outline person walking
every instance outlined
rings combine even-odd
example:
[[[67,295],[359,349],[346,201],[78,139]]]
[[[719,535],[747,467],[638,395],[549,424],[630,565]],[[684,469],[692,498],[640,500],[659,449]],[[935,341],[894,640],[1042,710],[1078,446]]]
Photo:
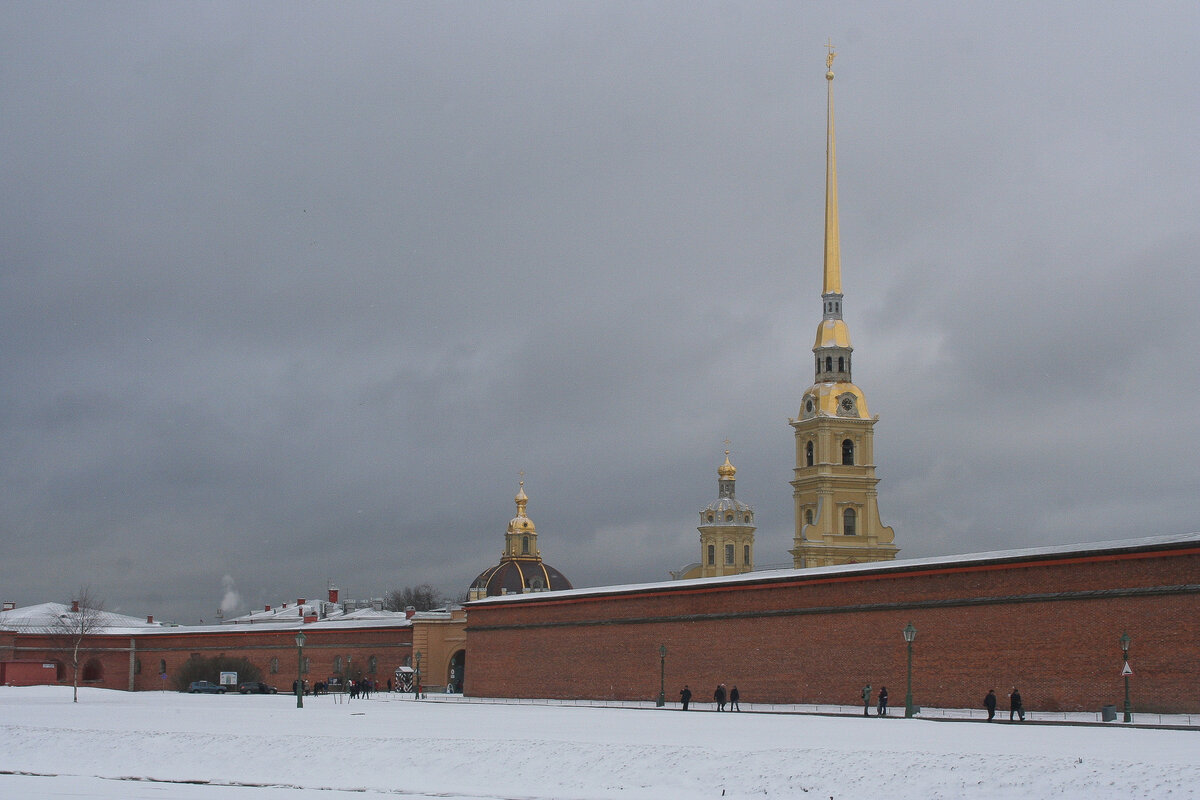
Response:
[[[714,692],[714,700],[717,706],[717,711],[724,711],[726,700],[726,692],[723,684],[719,684]]]
[[[740,697],[740,693],[736,685],[731,690],[729,696],[730,711],[740,711],[739,701]]]
[[[683,711],[687,711],[689,708],[689,704],[692,697],[692,693],[687,685],[680,691],[680,699]]]
[[[1013,721],[1014,714],[1018,716],[1020,721],[1025,721],[1025,711],[1024,713],[1022,698],[1017,687],[1014,686],[1009,696],[1010,706],[1010,721]]]
[[[886,686],[881,686],[878,696],[877,716],[886,716],[887,714],[888,692]]]
[[[985,697],[983,703],[988,712],[987,721],[992,721],[994,717],[997,703],[997,700],[994,689],[989,689],[989,691]]]
[[[868,683],[862,688],[861,695],[864,711],[864,716],[869,716],[869,709],[872,697],[872,686]]]

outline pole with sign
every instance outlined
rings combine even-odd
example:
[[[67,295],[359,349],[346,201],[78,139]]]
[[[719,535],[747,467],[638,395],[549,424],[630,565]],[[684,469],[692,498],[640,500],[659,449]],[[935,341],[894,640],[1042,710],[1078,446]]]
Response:
[[[1125,694],[1123,720],[1126,724],[1132,722],[1132,708],[1130,698],[1130,693],[1129,678],[1133,673],[1128,661],[1129,657],[1129,648],[1131,641],[1131,637],[1124,631],[1119,640],[1122,649],[1124,666],[1122,672],[1124,683]]]

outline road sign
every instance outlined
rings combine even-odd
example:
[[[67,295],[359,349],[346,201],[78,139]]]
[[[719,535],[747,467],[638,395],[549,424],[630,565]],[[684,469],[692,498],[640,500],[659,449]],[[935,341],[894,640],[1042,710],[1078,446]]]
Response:
[[[1130,676],[1134,674],[1128,662],[1126,661],[1123,668],[1122,672],[1122,676]]]

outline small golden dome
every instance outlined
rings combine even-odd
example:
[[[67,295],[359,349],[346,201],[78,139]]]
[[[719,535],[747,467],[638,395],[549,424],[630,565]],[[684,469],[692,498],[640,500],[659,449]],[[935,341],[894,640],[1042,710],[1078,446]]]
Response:
[[[725,462],[717,468],[718,475],[721,480],[735,480],[736,468],[729,462],[729,452],[731,451],[725,450]]]
[[[514,498],[517,508],[517,514],[510,522],[508,528],[508,533],[520,532],[523,533],[532,533],[536,532],[536,528],[533,522],[527,515],[527,504],[529,499],[524,490],[524,481],[521,480],[518,493]]]
[[[819,324],[813,348],[815,350],[827,347],[852,348],[848,328],[844,321],[840,319],[824,320]]]

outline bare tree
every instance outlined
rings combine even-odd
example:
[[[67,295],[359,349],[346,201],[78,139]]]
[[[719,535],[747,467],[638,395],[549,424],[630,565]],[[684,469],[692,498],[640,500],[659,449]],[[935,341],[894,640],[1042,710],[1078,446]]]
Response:
[[[94,597],[90,587],[82,587],[76,594],[69,609],[57,615],[50,624],[50,633],[55,641],[57,649],[65,653],[69,658],[73,674],[73,702],[78,702],[78,690],[80,663],[87,650],[87,638],[103,626],[104,612],[103,601]]]
[[[418,586],[390,590],[385,596],[385,609],[393,611],[402,611],[410,606],[419,611],[428,611],[442,606],[446,600],[441,593],[430,584],[423,584]]]

